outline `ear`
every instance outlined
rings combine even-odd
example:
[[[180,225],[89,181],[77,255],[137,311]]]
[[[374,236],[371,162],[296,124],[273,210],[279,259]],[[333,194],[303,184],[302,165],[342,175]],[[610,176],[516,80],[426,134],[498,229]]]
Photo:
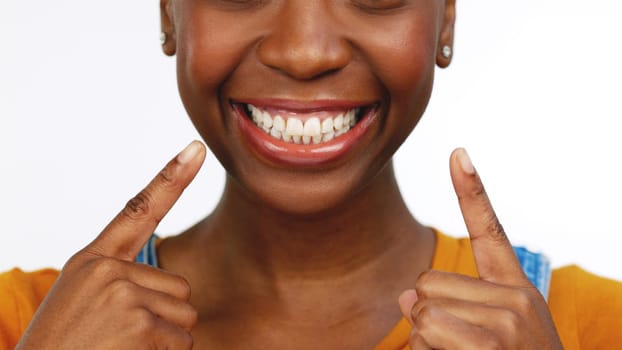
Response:
[[[441,68],[447,68],[451,62],[453,55],[454,32],[456,16],[456,8],[455,4],[456,0],[446,0],[442,24],[440,31],[439,41],[437,45],[437,52],[436,57],[437,65]],[[450,55],[443,54],[443,47],[448,46],[451,50]]]
[[[172,0],[160,0],[160,6],[161,28],[163,35],[162,49],[166,55],[171,56],[175,55],[176,51],[176,36],[173,18],[172,13]]]

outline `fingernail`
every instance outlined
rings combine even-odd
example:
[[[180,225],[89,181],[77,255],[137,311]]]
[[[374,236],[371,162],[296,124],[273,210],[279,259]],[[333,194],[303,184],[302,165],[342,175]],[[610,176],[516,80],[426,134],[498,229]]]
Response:
[[[475,169],[471,160],[467,152],[464,148],[460,148],[457,154],[459,162],[461,167],[464,172],[471,175],[475,174]]]
[[[177,161],[182,164],[185,164],[189,162],[193,159],[194,159],[198,152],[200,148],[200,143],[196,141],[193,141],[183,150],[179,153],[177,157]]]

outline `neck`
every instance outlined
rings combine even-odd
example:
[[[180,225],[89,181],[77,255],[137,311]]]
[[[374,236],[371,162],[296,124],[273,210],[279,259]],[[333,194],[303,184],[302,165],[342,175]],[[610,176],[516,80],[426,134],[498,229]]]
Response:
[[[305,280],[312,281],[346,278],[375,269],[383,270],[379,266],[394,264],[400,249],[417,247],[420,236],[420,232],[424,230],[410,214],[399,191],[391,163],[365,189],[340,206],[312,216],[294,216],[263,206],[244,195],[234,182],[228,179],[222,201],[208,220],[209,231],[221,236],[219,240],[225,243],[231,261],[248,273],[266,278],[274,283]],[[243,220],[235,213],[245,213]]]
[[[160,249],[165,268],[187,277],[193,289],[193,304],[205,315],[225,315],[257,324],[273,324],[269,320],[307,329],[320,325],[335,326],[334,330],[352,326],[355,321],[370,327],[364,328],[375,344],[390,330],[401,317],[396,301],[402,291],[413,286],[419,274],[430,267],[434,250],[434,236],[431,230],[419,225],[407,209],[398,189],[391,163],[366,188],[344,204],[318,215],[302,217],[284,213],[256,204],[229,179],[223,197],[213,214],[183,235],[167,243],[168,249]]]

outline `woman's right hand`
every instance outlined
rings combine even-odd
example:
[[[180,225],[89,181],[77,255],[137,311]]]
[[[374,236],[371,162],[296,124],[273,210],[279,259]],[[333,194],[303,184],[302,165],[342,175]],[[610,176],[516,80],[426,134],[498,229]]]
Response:
[[[67,262],[53,287],[45,298],[16,348],[21,350],[38,349],[192,349],[191,331],[197,320],[197,313],[189,302],[190,286],[184,278],[143,264],[134,263],[134,259],[160,222],[198,172],[205,157],[205,147],[196,140],[166,166],[147,187],[131,200],[94,241],[77,253]]]

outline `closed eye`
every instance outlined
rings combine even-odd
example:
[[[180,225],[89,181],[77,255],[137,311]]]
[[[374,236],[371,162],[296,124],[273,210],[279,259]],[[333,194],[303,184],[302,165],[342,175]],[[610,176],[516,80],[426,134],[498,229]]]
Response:
[[[221,9],[230,10],[242,10],[254,8],[258,7],[262,5],[268,1],[266,0],[207,0],[217,4]]]
[[[405,0],[352,0],[352,4],[356,7],[364,11],[372,12],[376,12],[387,11],[398,9],[405,6],[409,1]]]

